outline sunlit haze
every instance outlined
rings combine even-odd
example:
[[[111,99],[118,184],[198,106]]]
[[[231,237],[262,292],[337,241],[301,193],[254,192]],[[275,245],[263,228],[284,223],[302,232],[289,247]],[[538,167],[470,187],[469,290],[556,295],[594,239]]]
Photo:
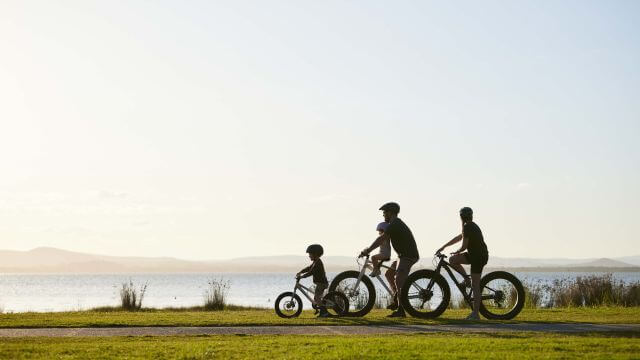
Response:
[[[461,231],[457,210],[464,205],[472,207],[492,255],[511,257],[611,257],[638,254],[636,217],[640,214],[640,152],[636,144],[640,135],[640,1],[471,1],[467,2],[287,1],[4,1],[0,5],[0,249],[26,250],[40,246],[111,255],[170,256],[188,259],[211,259],[284,254],[303,254],[308,243],[322,243],[327,255],[355,255],[375,239],[381,204],[394,200],[402,206],[400,216],[413,231],[423,258]]]

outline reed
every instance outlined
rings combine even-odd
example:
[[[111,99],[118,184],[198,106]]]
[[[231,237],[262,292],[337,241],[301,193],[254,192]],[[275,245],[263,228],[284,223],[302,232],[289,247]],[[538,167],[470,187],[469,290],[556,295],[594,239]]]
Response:
[[[208,281],[208,287],[204,295],[204,309],[208,311],[217,311],[224,310],[227,306],[226,302],[227,298],[227,294],[230,288],[230,280],[218,279],[212,279]]]
[[[136,289],[132,281],[127,282],[123,283],[120,292],[120,297],[121,303],[120,307],[124,310],[131,311],[136,311],[142,309],[142,302],[147,288],[147,284],[142,285],[139,290]]]

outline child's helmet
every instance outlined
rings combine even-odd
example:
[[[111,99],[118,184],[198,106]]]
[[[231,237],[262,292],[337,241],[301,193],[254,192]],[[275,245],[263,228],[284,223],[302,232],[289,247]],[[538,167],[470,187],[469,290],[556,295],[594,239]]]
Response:
[[[389,223],[385,222],[382,222],[378,224],[376,228],[376,231],[386,231],[387,227],[388,227]]]
[[[306,253],[313,254],[317,256],[322,256],[324,252],[323,248],[321,245],[317,244],[311,244],[313,245],[309,245],[306,250]]]

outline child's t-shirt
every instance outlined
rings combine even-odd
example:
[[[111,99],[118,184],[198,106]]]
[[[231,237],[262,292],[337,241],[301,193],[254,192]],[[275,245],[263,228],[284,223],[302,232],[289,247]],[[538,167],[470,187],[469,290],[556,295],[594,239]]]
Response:
[[[301,277],[304,278],[311,276],[313,276],[313,282],[317,284],[319,283],[324,284],[328,284],[328,282],[323,264],[321,259],[316,259],[312,264],[305,268],[301,270],[302,274]]]

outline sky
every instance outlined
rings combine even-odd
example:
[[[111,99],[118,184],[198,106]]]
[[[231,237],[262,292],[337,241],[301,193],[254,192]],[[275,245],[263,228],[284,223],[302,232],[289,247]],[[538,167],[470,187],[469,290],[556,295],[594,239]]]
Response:
[[[326,254],[353,256],[375,239],[381,204],[394,200],[401,205],[400,217],[411,227],[423,259],[460,232],[459,207],[472,206],[491,255],[506,257],[613,257],[640,254],[635,232],[640,200],[640,98],[640,2],[634,1],[163,1],[2,1],[0,10],[0,249],[26,250],[42,246],[110,255],[169,256],[190,259],[214,259],[283,254],[304,254],[307,244],[322,243]]]

